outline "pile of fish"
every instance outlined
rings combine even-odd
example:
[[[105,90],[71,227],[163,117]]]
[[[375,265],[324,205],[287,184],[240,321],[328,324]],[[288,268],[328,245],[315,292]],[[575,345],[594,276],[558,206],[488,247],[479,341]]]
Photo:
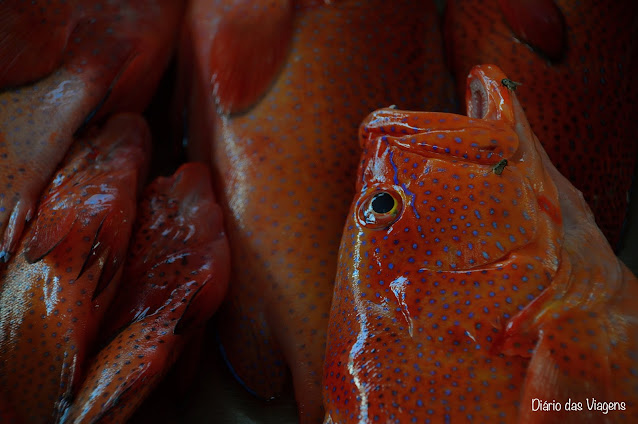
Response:
[[[408,0],[278,0],[8,1],[0,4],[0,424],[127,422],[184,354],[207,361],[200,340],[212,338],[233,375],[251,393],[264,400],[282,397],[292,384],[300,423],[525,422],[638,422],[638,279],[617,257],[628,218],[629,193],[638,155],[638,129],[631,116],[638,97],[638,5],[630,2],[543,0],[485,2],[470,0],[440,2]],[[147,120],[149,104],[165,118]],[[160,139],[170,139],[174,146],[163,151]],[[158,157],[172,169],[169,177],[159,164]]]

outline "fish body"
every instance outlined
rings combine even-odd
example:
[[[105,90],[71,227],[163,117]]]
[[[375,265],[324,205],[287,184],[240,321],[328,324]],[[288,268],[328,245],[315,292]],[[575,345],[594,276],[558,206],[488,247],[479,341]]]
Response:
[[[2,273],[0,287],[0,392],[9,402],[22,423],[49,423],[59,419],[81,380],[87,358],[106,308],[117,290],[135,214],[137,192],[145,178],[150,147],[150,132],[143,119],[136,115],[119,115],[110,119],[102,130],[77,141],[40,200],[40,206],[15,255]]]
[[[202,327],[216,310],[226,292],[229,275],[229,249],[222,223],[221,208],[215,203],[209,172],[205,165],[192,163],[184,165],[170,178],[160,177],[147,187],[140,203],[129,255],[123,275],[122,285],[107,314],[102,332],[107,339],[107,343],[94,358],[75,399],[63,421],[68,423],[125,422],[172,366],[195,330]]]
[[[221,309],[218,330],[226,358],[243,384],[259,397],[270,398],[282,393],[287,379],[286,363],[290,366],[301,422],[321,421],[321,371],[339,241],[354,185],[354,172],[358,160],[357,125],[369,111],[384,105],[397,104],[450,110],[454,107],[451,83],[442,63],[436,11],[433,3],[408,1],[390,2],[374,1],[322,2],[213,2],[193,1],[187,19],[185,40],[193,40],[192,58],[182,60],[191,95],[184,99],[188,113],[190,158],[211,161],[217,191],[224,210],[233,260],[229,297]],[[250,52],[239,57],[235,52]]]
[[[92,118],[98,120],[117,112],[141,112],[149,101],[172,52],[183,7],[182,2],[174,0],[149,0],[136,2],[97,2],[93,1],[51,2],[45,6],[36,2],[9,1],[0,3],[0,22],[11,24],[0,25],[0,61],[21,67],[29,65],[31,56],[37,62],[40,55],[43,63],[52,61],[26,80],[6,80],[6,84],[24,84],[17,86],[0,86],[0,202],[0,256],[6,261],[14,251],[26,222],[33,218],[38,198],[71,144],[75,133]],[[20,70],[2,66],[0,81],[14,72],[18,75],[27,75]]]
[[[598,225],[614,248],[618,248],[628,207],[630,189],[638,155],[638,126],[634,124],[633,112],[638,101],[638,81],[633,71],[638,65],[638,3],[630,1],[607,2],[603,1],[537,0],[485,2],[473,0],[447,1],[444,30],[447,60],[454,74],[459,95],[464,93],[466,75],[475,64],[491,63],[501,67],[508,76],[521,83],[516,92],[532,127],[553,163],[582,192],[593,211]]]
[[[502,83],[506,75],[496,66],[482,65],[471,70],[466,91],[468,116],[383,109],[371,113],[360,126],[360,142],[364,148],[355,195],[342,238],[334,298],[331,312],[324,376],[325,423],[404,422],[601,422],[605,420],[632,422],[636,417],[638,396],[635,359],[638,322],[629,301],[638,289],[638,279],[617,259],[597,226],[581,194],[555,169],[532,132],[514,93]],[[571,399],[584,403],[586,399],[624,402],[624,409],[609,417],[584,405],[582,412],[533,410],[534,398],[564,404]],[[498,174],[493,168],[506,160],[508,165]]]

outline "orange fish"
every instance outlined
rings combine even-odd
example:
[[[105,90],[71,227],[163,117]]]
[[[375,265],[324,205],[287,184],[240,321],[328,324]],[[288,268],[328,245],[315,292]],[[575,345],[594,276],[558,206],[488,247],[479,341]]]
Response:
[[[0,395],[7,398],[23,423],[45,423],[57,421],[70,400],[85,369],[85,363],[106,308],[115,294],[123,266],[136,208],[137,192],[144,180],[150,152],[150,132],[144,120],[138,115],[119,115],[110,119],[99,133],[88,135],[74,144],[61,169],[56,173],[40,201],[40,205],[33,222],[19,245],[18,254],[14,256],[0,278]]]
[[[228,299],[221,308],[218,329],[225,355],[238,378],[255,394],[266,399],[282,394],[290,367],[301,422],[312,423],[322,420],[321,379],[327,324],[341,232],[354,187],[354,173],[358,159],[357,126],[370,110],[393,104],[449,110],[453,107],[452,85],[442,63],[441,40],[434,3],[408,0],[338,1],[193,1],[188,12],[181,59],[182,87],[188,125],[191,158],[211,162],[217,190],[224,211],[232,255],[232,272]]]
[[[516,90],[533,130],[537,134],[552,162],[584,195],[595,215],[597,223],[614,248],[618,247],[628,207],[630,189],[638,155],[638,127],[635,123],[634,114],[638,100],[638,80],[634,71],[638,66],[638,1],[569,0],[503,0],[488,2],[477,0],[449,0],[446,5],[445,32],[446,51],[451,69],[455,72],[458,92],[464,93],[466,75],[472,66],[483,63],[494,63],[521,86]]]
[[[461,422],[546,423],[622,421],[633,422],[638,418],[637,309],[631,305],[638,292],[638,280],[615,256],[579,192],[554,168],[532,131],[504,73],[494,65],[475,66],[467,79],[467,116],[382,109],[372,113],[361,125],[360,141],[364,149],[357,182],[357,191],[344,231],[329,329],[324,378],[325,423],[400,422]],[[561,405],[560,411],[538,409],[538,400]],[[566,410],[566,402],[581,402],[581,411]]]
[[[104,334],[113,338],[95,357],[76,398],[63,422],[73,423],[98,422],[125,422],[172,366],[195,329],[203,326],[216,310],[227,290],[230,260],[228,243],[222,225],[221,208],[215,203],[208,169],[203,164],[184,164],[171,178],[159,177],[146,189],[138,209],[138,216],[121,287],[106,316]]]
[[[184,3],[177,0],[109,1],[74,1],[28,2],[11,0],[0,3],[0,83],[7,84],[27,83],[36,78],[43,78],[24,86],[10,88],[0,84],[0,132],[0,258],[7,259],[15,249],[25,223],[32,218],[40,195],[72,142],[74,133],[96,114],[95,119],[120,111],[141,112],[149,101],[172,52]],[[41,58],[42,70],[31,66]],[[25,74],[25,69],[34,69],[33,75]]]

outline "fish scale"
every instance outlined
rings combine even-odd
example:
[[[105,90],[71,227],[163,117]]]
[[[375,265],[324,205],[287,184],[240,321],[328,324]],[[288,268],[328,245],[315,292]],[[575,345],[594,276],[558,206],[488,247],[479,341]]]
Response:
[[[614,255],[581,195],[552,165],[533,133],[514,94],[504,85],[505,74],[492,64],[473,67],[467,81],[466,95],[469,118],[445,114],[382,109],[370,114],[360,128],[360,142],[364,148],[355,196],[343,234],[329,328],[324,375],[325,423],[397,422],[476,422],[574,423],[610,421],[633,422],[637,415],[638,384],[636,364],[638,324],[632,303],[638,289],[638,280]],[[478,132],[489,122],[496,130],[492,132],[494,143],[512,147],[501,156],[476,158],[476,152],[491,142]],[[537,399],[564,403],[573,399],[586,405],[579,411],[533,410],[533,401]],[[615,410],[603,412],[601,402],[615,403]],[[464,146],[461,160],[451,149],[458,144]],[[507,163],[498,174],[493,166],[506,158]],[[437,140],[437,149],[430,143],[409,142],[413,140]]]

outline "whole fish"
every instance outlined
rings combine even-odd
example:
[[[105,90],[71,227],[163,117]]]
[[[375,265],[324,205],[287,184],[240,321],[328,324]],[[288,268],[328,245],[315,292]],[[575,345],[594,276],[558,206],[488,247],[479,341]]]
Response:
[[[106,316],[103,333],[112,339],[95,357],[77,396],[63,422],[82,423],[125,422],[171,367],[195,330],[201,327],[215,312],[227,290],[230,264],[228,243],[223,229],[221,209],[214,201],[209,171],[204,164],[184,164],[171,178],[159,177],[145,191],[139,206],[137,219],[121,287]]]
[[[450,66],[455,73],[458,92],[464,93],[466,76],[472,66],[482,63],[494,63],[520,85],[516,91],[532,127],[553,163],[582,192],[593,211],[598,225],[614,248],[618,248],[628,207],[630,189],[638,155],[638,128],[633,117],[638,99],[638,80],[634,71],[638,65],[638,3],[634,1],[562,0],[503,0],[488,2],[477,0],[451,0],[447,2],[444,28],[446,51]]]
[[[141,116],[124,114],[111,118],[99,133],[88,135],[74,144],[61,169],[57,172],[43,195],[33,222],[20,243],[18,251],[0,277],[0,395],[7,398],[23,423],[49,423],[58,420],[81,380],[87,358],[106,308],[115,294],[123,267],[136,209],[137,194],[144,180],[150,152],[150,131]]]
[[[357,126],[370,110],[393,104],[449,110],[454,106],[451,81],[443,66],[435,3],[408,0],[388,1],[208,1],[194,0],[188,12],[181,57],[183,101],[187,109],[190,158],[212,162],[215,184],[224,212],[231,250],[232,266],[229,296],[220,310],[218,330],[225,355],[235,374],[252,393],[267,399],[283,393],[290,366],[301,423],[321,421],[321,378],[327,325],[340,236],[354,186],[354,172],[358,158],[356,139]]]
[[[0,135],[0,257],[6,261],[15,249],[25,223],[32,218],[40,195],[71,144],[75,133],[92,118],[99,119],[116,112],[128,111],[141,112],[149,101],[172,52],[184,4],[179,0],[107,1],[71,1],[29,2],[10,0],[0,2],[0,81],[6,84],[26,83],[35,78],[42,78],[27,85],[9,88],[0,84]],[[29,69],[32,57],[37,62],[41,55],[42,63],[53,62],[24,80],[13,78],[10,74],[23,75],[23,65]]]
[[[372,113],[362,124],[359,137],[364,150],[357,182],[357,190],[344,231],[329,329],[324,378],[325,423],[409,422],[500,422],[504,423],[633,422],[638,418],[638,376],[636,358],[638,338],[638,313],[632,303],[638,293],[638,279],[615,257],[581,195],[552,165],[529,125],[515,94],[503,83],[508,77],[494,65],[475,66],[467,79],[467,116],[382,109]],[[538,409],[538,401],[561,405],[561,410]],[[566,402],[581,402],[581,411],[566,410]]]

